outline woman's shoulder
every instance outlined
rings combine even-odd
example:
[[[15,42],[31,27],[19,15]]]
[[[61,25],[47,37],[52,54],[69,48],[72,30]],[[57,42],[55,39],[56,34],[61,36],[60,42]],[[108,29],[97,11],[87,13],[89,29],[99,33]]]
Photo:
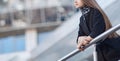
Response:
[[[98,8],[90,7],[90,11],[93,12],[97,13],[101,13],[99,9]]]
[[[91,8],[92,14],[93,16],[99,18],[99,17],[103,17],[103,15],[99,9],[95,8]]]
[[[99,9],[95,8],[93,8],[94,13],[98,15],[98,14],[102,14]]]

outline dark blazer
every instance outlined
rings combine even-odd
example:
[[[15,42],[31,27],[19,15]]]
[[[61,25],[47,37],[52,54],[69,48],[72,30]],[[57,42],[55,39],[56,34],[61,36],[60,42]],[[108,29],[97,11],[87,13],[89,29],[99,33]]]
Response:
[[[79,28],[77,40],[78,43],[78,37],[81,36],[92,36],[90,37],[94,38],[104,32],[106,27],[105,26],[105,22],[103,16],[99,10],[94,8],[85,6],[86,7],[82,7],[81,9],[82,15],[80,18]],[[102,42],[98,43],[96,47],[98,48],[96,49],[98,53],[98,61],[117,61],[119,58],[120,60],[120,47],[118,47],[119,50],[117,50],[113,49],[117,47],[115,45],[114,47],[112,46],[113,44],[112,45],[113,40],[115,40],[115,39],[111,39],[107,38]],[[108,41],[112,40],[111,41],[111,42]],[[120,37],[119,40],[120,42]]]
[[[80,18],[79,29],[78,33],[78,37],[80,36],[88,36],[88,35],[92,37],[93,38],[94,38],[105,31],[105,22],[103,17],[99,10],[95,9],[96,8],[87,7],[83,7],[82,9],[81,7],[82,16]],[[77,42],[78,40],[78,39],[77,37]]]

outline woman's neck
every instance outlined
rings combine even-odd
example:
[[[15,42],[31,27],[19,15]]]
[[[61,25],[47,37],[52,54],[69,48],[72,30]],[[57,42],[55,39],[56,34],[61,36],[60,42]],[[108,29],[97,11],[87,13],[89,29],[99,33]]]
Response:
[[[89,12],[90,11],[90,7],[88,6],[84,6],[80,8],[80,9],[83,15],[84,14],[85,14]]]

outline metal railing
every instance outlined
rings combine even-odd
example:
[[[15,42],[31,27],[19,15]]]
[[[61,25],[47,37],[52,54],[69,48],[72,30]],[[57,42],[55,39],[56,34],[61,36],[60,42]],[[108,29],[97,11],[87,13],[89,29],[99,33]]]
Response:
[[[109,35],[114,32],[120,29],[120,24],[119,24],[115,26],[101,34],[95,38],[90,42],[91,43],[84,47],[85,49],[89,47],[94,44],[96,44],[96,42],[98,42],[103,39],[104,39]],[[57,61],[65,61],[70,58],[79,53],[80,52],[82,52],[78,49],[77,49],[73,51],[60,59]]]

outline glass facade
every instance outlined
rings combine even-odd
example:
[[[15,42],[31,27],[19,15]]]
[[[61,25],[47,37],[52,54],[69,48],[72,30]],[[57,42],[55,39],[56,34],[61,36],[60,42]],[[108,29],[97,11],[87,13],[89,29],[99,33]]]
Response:
[[[18,35],[16,36],[12,36],[0,38],[0,54],[10,53],[15,52],[24,51],[25,49],[25,36],[23,35]]]
[[[52,32],[44,32],[42,33],[38,33],[38,44],[42,43]]]

